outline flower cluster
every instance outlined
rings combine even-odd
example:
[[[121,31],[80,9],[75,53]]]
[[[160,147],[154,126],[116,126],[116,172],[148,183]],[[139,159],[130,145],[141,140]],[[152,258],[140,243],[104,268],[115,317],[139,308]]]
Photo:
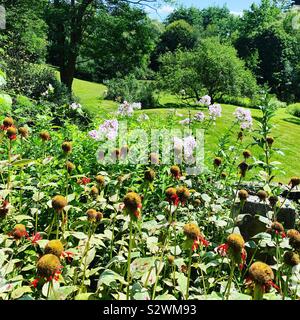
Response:
[[[203,122],[205,120],[205,116],[203,112],[199,111],[201,112],[196,113],[194,117],[195,122],[196,121]]]
[[[181,154],[182,150],[183,147],[184,151],[184,154],[185,160],[192,160],[193,154],[195,149],[197,145],[196,139],[191,135],[192,136],[188,136],[182,139],[175,137],[173,138],[174,144],[174,150],[176,155],[177,155]]]
[[[82,106],[78,103],[75,102],[70,105],[70,109],[74,110],[78,110],[82,109]]]
[[[99,126],[99,129],[97,130],[93,130],[89,132],[89,136],[93,139],[97,141],[100,141],[105,139],[114,140],[116,139],[118,132],[119,124],[117,120],[113,119],[114,120],[105,120],[103,124]]]
[[[253,125],[253,121],[252,117],[251,112],[250,110],[239,107],[238,107],[233,114],[235,117],[238,123],[240,123],[241,129],[251,129]]]
[[[140,110],[142,106],[141,107],[141,103],[134,103],[130,104],[129,102],[125,101],[121,104],[120,103],[117,113],[117,115],[126,117],[127,116],[131,117],[133,114],[135,109],[136,110]]]
[[[221,105],[217,104],[214,104],[209,106],[209,111],[210,119],[214,121],[217,120],[215,119],[222,116],[222,109]]]
[[[206,96],[201,97],[199,101],[197,102],[200,104],[208,106],[211,104],[211,97],[208,95],[204,95]]]

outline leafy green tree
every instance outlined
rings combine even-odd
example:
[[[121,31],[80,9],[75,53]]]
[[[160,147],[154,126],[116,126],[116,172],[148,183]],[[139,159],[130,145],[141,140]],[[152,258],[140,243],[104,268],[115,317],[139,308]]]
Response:
[[[154,4],[158,2],[157,0],[77,0],[55,0],[51,1],[49,0],[46,12],[47,22],[49,26],[49,37],[51,45],[50,55],[55,63],[58,67],[59,65],[61,80],[67,87],[70,92],[72,89],[72,85],[76,69],[77,58],[78,59],[85,34],[93,21],[98,10],[105,9],[109,11],[115,7],[122,3],[128,3],[132,5],[137,5],[142,6]]]
[[[80,56],[77,62],[79,72],[83,70],[93,75],[93,80],[100,81],[114,78],[117,74],[119,78],[126,75],[138,68],[144,69],[148,66],[150,53],[154,50],[158,36],[156,28],[143,10],[131,7],[127,4],[122,4],[115,7],[110,11],[104,9],[97,12],[93,22],[88,28],[80,50]]]
[[[294,100],[299,91],[296,84],[299,78],[298,76],[299,50],[299,39],[292,28],[288,27],[287,19],[290,14],[283,12],[283,7],[282,2],[263,0],[260,5],[253,4],[250,10],[246,11],[243,16],[240,31],[240,35],[235,43],[239,56],[245,60],[247,65],[254,73],[257,79],[260,84],[266,84],[271,88],[271,92],[276,94],[283,100],[287,101]]]
[[[1,31],[0,43],[1,51],[0,53],[3,66],[7,74],[7,88],[12,89],[17,92],[25,88],[26,86],[24,75],[30,68],[32,63],[43,63],[45,60],[47,48],[47,25],[43,19],[43,15],[45,4],[45,0],[5,0],[0,2],[1,5],[5,6],[6,12],[6,29]]]
[[[243,61],[237,57],[236,51],[232,46],[222,44],[216,39],[210,38],[201,41],[201,44],[195,49],[191,51],[185,51],[179,50],[174,53],[168,53],[161,57],[162,66],[160,71],[159,80],[159,85],[165,89],[173,93],[178,93],[182,90],[185,90],[187,97],[198,100],[202,94],[207,94],[211,96],[213,100],[220,99],[224,95],[250,96],[254,95],[258,88],[255,79],[249,70],[246,69]]]

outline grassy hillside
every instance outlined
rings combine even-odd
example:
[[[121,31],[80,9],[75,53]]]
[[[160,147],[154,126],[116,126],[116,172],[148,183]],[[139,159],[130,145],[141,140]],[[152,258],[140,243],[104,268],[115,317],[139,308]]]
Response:
[[[275,147],[281,148],[286,156],[275,155],[273,160],[280,161],[285,173],[278,173],[278,179],[284,182],[288,181],[289,177],[300,174],[300,161],[297,161],[299,156],[300,146],[299,148],[300,130],[300,119],[288,114],[285,109],[279,109],[273,120],[275,126],[273,130],[273,135],[276,139],[276,143]],[[108,117],[112,117],[112,113],[117,110],[117,103],[103,99],[106,87],[103,85],[75,79],[74,88],[75,95],[79,97],[83,106],[93,115],[97,123]],[[146,113],[150,118],[152,128],[159,128],[163,126],[164,122],[168,121],[170,114],[175,106],[178,114],[183,114],[174,124],[180,128],[179,121],[188,115],[188,110],[181,108],[175,96],[167,95],[161,95],[160,100],[162,107],[158,109],[153,109],[138,111],[140,113]],[[205,150],[206,154],[206,158],[212,156],[216,149],[218,140],[232,122],[233,113],[237,106],[222,104],[223,110],[223,114],[222,118],[218,119],[215,127],[210,129],[206,136]],[[260,116],[260,110],[252,109],[251,111],[254,118]],[[199,110],[191,110],[192,114]]]

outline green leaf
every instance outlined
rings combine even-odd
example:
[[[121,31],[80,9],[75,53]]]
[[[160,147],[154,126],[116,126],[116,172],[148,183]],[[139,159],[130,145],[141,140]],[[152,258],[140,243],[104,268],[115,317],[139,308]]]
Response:
[[[126,284],[126,282],[124,278],[120,275],[111,270],[107,269],[100,275],[97,287],[99,288],[100,286],[104,284],[104,285],[109,286],[114,283],[119,282],[124,285]]]
[[[17,299],[23,296],[25,294],[23,293],[28,293],[32,292],[32,290],[30,286],[22,286],[24,287],[20,287],[16,289],[12,292],[11,297],[13,299]]]
[[[24,159],[16,161],[11,164],[12,166],[23,167],[27,165],[35,164],[37,161],[35,160],[27,159]]]
[[[76,295],[74,299],[77,300],[97,300],[94,294],[92,293],[82,293],[77,295]]]
[[[62,286],[64,287],[59,287],[59,288],[53,291],[51,291],[51,293],[49,297],[49,300],[66,300],[69,295],[74,292],[78,290],[77,286]]]

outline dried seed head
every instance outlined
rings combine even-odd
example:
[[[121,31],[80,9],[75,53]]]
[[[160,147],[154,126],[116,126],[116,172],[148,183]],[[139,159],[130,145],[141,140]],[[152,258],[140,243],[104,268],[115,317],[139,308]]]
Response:
[[[201,235],[201,233],[199,228],[196,224],[192,223],[189,223],[184,226],[184,233],[188,239],[193,240],[197,240]]]
[[[241,162],[238,166],[238,167],[240,171],[241,176],[244,177],[245,177],[247,170],[248,172],[249,165],[245,162]]]
[[[17,240],[18,240],[27,235],[26,229],[25,225],[21,224],[16,224],[12,232],[12,236]]]
[[[53,197],[52,202],[52,206],[55,211],[60,212],[64,209],[65,206],[67,206],[67,199],[64,197],[60,195],[56,195],[58,196]]]
[[[190,192],[189,192],[188,188],[187,188],[183,186],[177,188],[176,193],[178,197],[181,202],[186,202],[190,196]]]
[[[256,262],[252,264],[249,269],[249,275],[252,280],[256,283],[261,285],[265,285],[267,284],[274,279],[274,274],[271,268],[266,264],[262,262]]]
[[[289,266],[293,267],[299,264],[300,262],[300,258],[298,253],[290,251],[286,251],[288,252],[285,252],[284,256],[284,260],[285,264],[287,264]]]
[[[300,250],[300,234],[295,234],[291,236],[291,233],[289,233],[289,244],[296,250]]]
[[[144,175],[144,179],[149,182],[153,182],[155,178],[156,173],[155,172],[154,170],[150,169],[146,171],[145,171]]]
[[[289,186],[290,184],[292,188],[293,188],[299,185],[300,183],[300,178],[298,177],[292,177],[289,183]]]
[[[72,150],[72,146],[71,142],[66,142],[68,141],[64,142],[63,142],[61,147],[63,151],[64,152],[66,153],[70,153]]]
[[[97,175],[95,178],[96,182],[101,186],[103,186],[105,183],[105,177],[101,175]]]
[[[269,202],[271,206],[271,207],[275,207],[276,206],[278,201],[278,197],[276,196],[270,196],[269,198]]]
[[[3,121],[3,125],[6,127],[10,127],[14,125],[14,120],[10,117],[6,117]]]
[[[244,247],[245,243],[245,242],[242,236],[238,234],[230,234],[227,238],[227,243],[230,249],[231,249],[236,253],[240,253]]]
[[[94,185],[91,189],[91,194],[94,198],[95,197],[99,195],[99,189],[95,186]]]
[[[266,191],[262,190],[261,190],[257,192],[257,195],[261,202],[262,201],[266,201],[267,197],[268,197],[268,193]]]
[[[181,174],[181,170],[180,169],[177,165],[173,165],[172,167],[171,165],[170,171],[173,176],[173,177],[178,178],[179,178]]]
[[[52,254],[46,254],[40,258],[37,264],[37,272],[41,277],[48,278],[52,276],[59,270],[60,266],[60,261],[58,257],[56,255]]]
[[[97,211],[93,209],[89,209],[86,213],[87,214],[87,218],[89,222],[96,222],[97,218],[98,211],[97,213]]]
[[[199,200],[198,198],[194,200],[193,203],[194,207],[198,207],[201,206],[202,202],[200,198]]]
[[[20,127],[18,130],[19,133],[21,137],[26,138],[28,137],[29,133],[28,129],[25,127]]]
[[[222,164],[222,159],[220,157],[216,157],[214,160],[214,164],[217,168],[218,167]]]
[[[222,172],[221,174],[221,178],[224,179],[227,177],[227,173],[226,172]]]
[[[241,189],[238,193],[238,196],[241,201],[243,201],[247,200],[247,199],[249,195],[247,191],[242,189],[242,191]]]
[[[169,264],[172,265],[174,263],[175,259],[175,257],[171,255],[170,256],[169,255],[167,259]]]
[[[130,192],[126,194],[123,201],[125,205],[125,207],[129,212],[134,213],[140,208],[141,204],[142,201],[140,196],[136,193],[134,192]]]
[[[63,244],[62,244],[60,240],[52,240],[48,242],[45,248],[45,254],[52,254],[60,258],[61,255],[64,250]]]
[[[248,150],[244,150],[243,153],[244,158],[247,159],[251,157],[252,155],[250,151]]]
[[[66,163],[66,167],[69,173],[70,173],[74,170],[75,170],[76,167],[72,162],[68,161]]]
[[[43,141],[47,141],[51,140],[51,136],[50,135],[47,131],[44,131],[40,133],[40,137]]]
[[[267,136],[266,139],[266,141],[269,147],[271,147],[273,144],[275,140],[274,139],[272,136]]]

